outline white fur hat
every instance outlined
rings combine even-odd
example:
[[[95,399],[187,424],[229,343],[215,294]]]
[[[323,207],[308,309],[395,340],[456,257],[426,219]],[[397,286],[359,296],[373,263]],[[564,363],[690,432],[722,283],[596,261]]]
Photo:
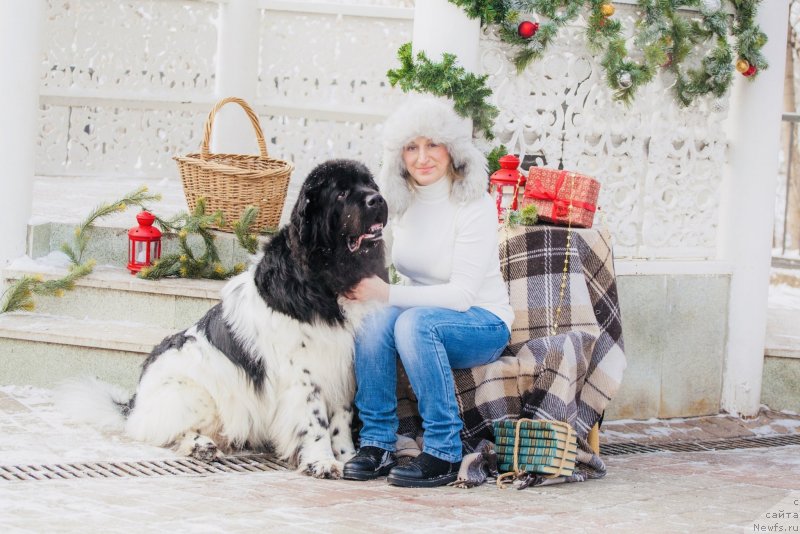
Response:
[[[472,141],[472,128],[469,120],[461,118],[456,114],[450,101],[427,96],[414,95],[386,120],[383,130],[383,159],[378,178],[378,185],[389,207],[390,214],[395,216],[403,214],[412,200],[413,190],[405,178],[406,169],[402,156],[404,146],[415,137],[424,136],[446,147],[456,169],[463,175],[463,179],[454,182],[451,191],[451,198],[457,202],[468,202],[479,198],[487,190],[488,178],[487,162],[485,157]]]

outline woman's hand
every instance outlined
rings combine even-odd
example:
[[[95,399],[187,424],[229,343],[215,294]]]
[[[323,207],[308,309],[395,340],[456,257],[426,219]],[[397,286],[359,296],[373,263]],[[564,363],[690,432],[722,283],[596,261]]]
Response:
[[[348,299],[363,302],[374,300],[384,303],[388,302],[389,292],[389,285],[380,278],[376,276],[361,280],[352,290],[345,294]]]

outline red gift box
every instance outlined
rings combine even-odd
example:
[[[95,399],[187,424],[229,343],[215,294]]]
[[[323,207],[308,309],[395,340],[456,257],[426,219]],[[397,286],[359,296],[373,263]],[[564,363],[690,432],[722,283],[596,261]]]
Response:
[[[538,167],[530,167],[523,200],[523,207],[533,203],[537,208],[539,220],[557,224],[588,228],[592,227],[600,186],[599,182],[593,178],[576,172]]]

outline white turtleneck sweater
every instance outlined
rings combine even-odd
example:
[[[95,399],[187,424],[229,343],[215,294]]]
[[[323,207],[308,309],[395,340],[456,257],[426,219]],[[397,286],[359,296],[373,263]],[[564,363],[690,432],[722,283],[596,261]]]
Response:
[[[450,199],[450,180],[446,177],[428,186],[416,186],[412,203],[402,216],[392,221],[392,262],[403,279],[403,285],[391,285],[388,304],[401,307],[430,306],[464,311],[475,305],[495,314],[511,328],[514,316],[499,266],[496,207],[488,193],[469,203],[458,204]]]

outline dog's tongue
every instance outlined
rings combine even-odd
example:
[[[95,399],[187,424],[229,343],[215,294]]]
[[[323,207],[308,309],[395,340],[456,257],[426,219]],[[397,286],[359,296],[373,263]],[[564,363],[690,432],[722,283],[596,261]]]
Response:
[[[363,239],[381,239],[383,226],[383,225],[378,223],[373,225],[369,229],[369,233],[364,233],[359,236],[352,242],[348,239],[348,247],[351,253],[357,251],[360,247]]]

